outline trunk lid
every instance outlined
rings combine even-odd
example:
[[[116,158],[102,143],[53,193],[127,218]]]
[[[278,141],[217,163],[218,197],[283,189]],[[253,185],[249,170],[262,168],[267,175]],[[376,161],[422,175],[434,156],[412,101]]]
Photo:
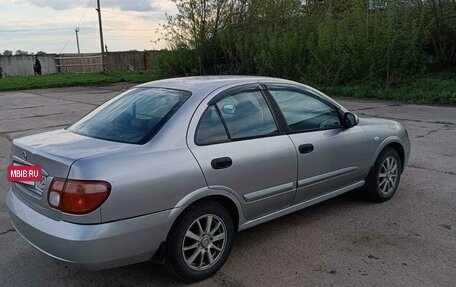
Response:
[[[54,177],[67,178],[72,164],[79,159],[93,156],[97,156],[112,152],[117,152],[131,147],[131,145],[96,139],[80,135],[79,135],[63,129],[29,136],[13,140],[12,145],[12,159],[14,165],[41,165],[43,177],[41,182],[33,183],[28,183],[16,182],[12,183],[12,188],[16,195],[32,208],[40,213],[56,220],[61,219],[61,212],[50,207],[47,201],[47,193],[51,182]]]

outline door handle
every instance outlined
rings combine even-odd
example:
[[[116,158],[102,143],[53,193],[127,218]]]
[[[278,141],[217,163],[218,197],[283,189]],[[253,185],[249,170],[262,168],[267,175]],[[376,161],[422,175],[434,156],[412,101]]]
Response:
[[[217,158],[212,160],[211,163],[212,168],[215,169],[224,169],[230,167],[232,164],[232,159],[229,157],[220,157],[222,158]]]
[[[299,149],[298,147],[300,153],[303,154],[309,153],[313,151],[314,150],[314,146],[313,145],[309,143],[310,144],[303,144],[299,146]]]

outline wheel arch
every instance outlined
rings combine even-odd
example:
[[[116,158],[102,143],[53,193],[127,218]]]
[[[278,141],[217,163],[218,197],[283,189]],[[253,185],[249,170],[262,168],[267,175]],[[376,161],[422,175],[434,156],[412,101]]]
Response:
[[[197,203],[208,200],[213,200],[218,202],[224,206],[228,210],[232,217],[235,228],[238,232],[240,224],[245,221],[241,205],[237,197],[230,192],[224,189],[212,189],[206,187],[192,192],[180,200],[175,206],[170,216],[172,219],[168,228],[168,233],[166,236],[166,241],[162,242],[159,248],[153,256],[151,260],[160,263],[164,263],[165,255],[166,243],[168,240],[169,233],[178,220],[184,215],[187,210]]]
[[[381,153],[382,152],[387,148],[393,148],[399,155],[401,162],[401,173],[402,173],[405,167],[405,157],[406,157],[404,148],[400,141],[400,139],[396,137],[391,137],[382,142],[382,144],[378,147],[376,152],[373,158],[373,160],[371,164],[372,168],[374,166],[375,162]]]
[[[396,142],[391,142],[391,143],[387,145],[382,149],[384,150],[387,148],[393,148],[399,155],[401,162],[401,174],[404,169],[405,159],[405,152],[403,147],[400,143]]]
[[[181,215],[185,213],[191,206],[202,201],[207,201],[212,200],[218,202],[224,206],[229,212],[233,219],[233,222],[235,226],[235,230],[238,231],[239,225],[243,222],[243,218],[244,218],[241,204],[238,198],[230,192],[226,190],[222,189],[202,188],[204,189],[197,190],[189,194],[180,200],[176,205],[174,210],[179,213],[174,215],[174,219],[175,218],[172,225],[174,225]]]

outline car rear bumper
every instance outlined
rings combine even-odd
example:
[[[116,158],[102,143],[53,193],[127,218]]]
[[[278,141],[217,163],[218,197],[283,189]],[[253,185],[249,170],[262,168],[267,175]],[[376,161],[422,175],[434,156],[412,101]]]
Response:
[[[7,204],[12,222],[16,230],[23,238],[40,251],[68,265],[73,265],[93,269],[105,269],[150,260],[158,249],[161,243],[165,241],[169,230],[175,217],[178,212],[174,209],[128,219],[107,223],[87,225],[76,224],[63,221],[56,221],[41,214],[32,209],[18,198],[11,189],[7,197]]]

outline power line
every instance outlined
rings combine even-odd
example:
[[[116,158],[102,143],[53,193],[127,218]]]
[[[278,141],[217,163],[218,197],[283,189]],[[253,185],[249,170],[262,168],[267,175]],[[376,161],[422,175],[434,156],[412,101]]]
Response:
[[[158,28],[157,29],[143,28],[104,28],[104,30],[121,31],[156,31]]]
[[[69,38],[64,45],[62,49],[61,48],[58,54],[62,53],[65,49],[69,43],[71,39]]]
[[[22,33],[32,33],[26,38],[33,38],[33,33],[39,34],[39,33],[51,35],[58,35],[63,33],[66,31],[74,31],[75,27],[48,27],[40,28],[32,27],[28,28],[3,29],[0,29],[0,33],[6,33],[5,37],[10,38],[7,34],[12,33],[10,34],[18,33],[18,37]],[[80,18],[76,27],[78,27],[83,31],[91,31],[86,34],[91,34],[99,29],[92,27],[80,27],[81,23],[85,22],[86,17],[88,12],[92,5],[94,0],[87,0],[86,8]],[[98,5],[99,13],[100,15],[102,10],[104,13],[115,14],[152,19],[156,21],[160,21],[160,17],[149,16],[141,14],[141,12],[135,13],[127,13],[107,10],[101,9]],[[154,28],[104,28],[103,26],[103,30],[112,31],[122,31],[153,32],[157,32],[160,27]],[[63,37],[65,36],[60,36],[55,39],[62,39],[60,41],[65,41],[59,53],[62,53],[73,39],[73,36]],[[126,35],[128,36],[110,37],[106,37],[109,39],[142,39],[143,37],[138,36],[137,38],[132,35]],[[80,35],[80,38],[86,38],[85,35]],[[41,38],[44,35],[40,35]],[[54,31],[56,33],[51,33]]]
[[[0,30],[0,34],[2,32],[8,33],[9,32],[15,33],[22,32],[32,32],[51,31],[57,31],[72,30],[75,28],[73,27],[54,27],[52,28],[42,28],[38,29],[34,28],[20,29],[12,29]],[[90,29],[95,30],[95,28],[92,28],[88,27],[83,29]]]
[[[83,14],[78,23],[78,25],[79,27],[82,21],[85,17],[90,7],[90,3],[91,4],[93,0],[89,0],[89,3],[88,1],[87,7]],[[67,42],[65,44],[61,50],[60,50],[59,54],[66,48],[69,43],[71,39],[72,38],[68,38]],[[79,48],[79,43],[78,46]]]
[[[89,9],[90,8],[93,1],[94,0],[89,0],[89,2],[83,15],[79,21],[78,26],[77,24],[78,28],[85,17]]]
[[[37,31],[35,32],[46,31],[51,31],[56,30],[54,31],[63,30],[72,30],[75,28],[73,27],[54,27],[50,28],[46,28],[38,29],[34,28],[26,29],[10,29],[0,30],[0,32],[4,32],[6,33],[11,32],[15,33],[20,32],[30,32]],[[80,27],[80,25],[85,18],[86,15],[93,1],[94,0],[89,0],[87,7],[82,16],[78,22],[77,27]],[[95,29],[93,28],[83,28],[86,29]]]
[[[19,32],[38,32],[57,31],[61,31],[74,30],[74,27],[62,27],[60,28],[51,28],[31,29],[22,29],[4,30],[0,30],[0,33],[5,32],[5,33],[12,32],[16,33]],[[156,29],[146,28],[103,28],[104,30],[121,31],[125,30],[126,31],[155,31],[159,28]],[[78,24],[77,28],[78,27],[83,30],[98,30],[97,28],[89,27],[80,27]]]
[[[120,12],[108,10],[103,9],[102,11],[105,13],[113,14],[124,15],[132,16],[137,17],[139,16],[143,18],[146,18],[158,20],[160,20],[156,18],[158,17],[151,16],[147,16],[142,14],[138,14],[130,13]]]
[[[91,6],[93,0],[89,0],[89,4],[88,2],[86,9],[83,14],[78,23],[77,27],[75,29],[76,36],[76,40],[77,46],[78,54],[80,54],[80,47],[78,34],[80,30],[80,25],[85,18],[86,15],[88,11]]]
[[[118,40],[125,39],[136,39],[141,40],[139,39],[150,40],[146,37],[142,36],[135,36],[137,37],[131,36],[104,36],[104,39],[120,39]],[[82,36],[79,38],[84,39],[99,39],[99,37],[93,36]]]

